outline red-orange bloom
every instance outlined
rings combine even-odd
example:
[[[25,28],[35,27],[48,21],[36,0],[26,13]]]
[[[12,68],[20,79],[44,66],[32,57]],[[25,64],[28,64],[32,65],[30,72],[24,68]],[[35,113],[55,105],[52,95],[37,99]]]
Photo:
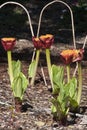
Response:
[[[3,46],[6,51],[8,51],[12,50],[14,46],[16,43],[16,39],[14,38],[2,38],[1,41]]]
[[[70,49],[72,50],[69,49],[67,50],[62,51],[60,55],[62,60],[65,64],[69,64],[73,62],[80,61],[83,59],[83,54],[84,50],[82,49],[76,50],[78,49]]]
[[[80,49],[78,50],[74,50],[73,62],[80,61],[84,58],[83,57],[84,49]]]
[[[37,38],[38,37],[33,37],[32,40],[35,48],[38,49],[43,49],[50,48],[54,41],[54,39],[53,35],[49,34],[45,34],[47,35],[43,35]]]

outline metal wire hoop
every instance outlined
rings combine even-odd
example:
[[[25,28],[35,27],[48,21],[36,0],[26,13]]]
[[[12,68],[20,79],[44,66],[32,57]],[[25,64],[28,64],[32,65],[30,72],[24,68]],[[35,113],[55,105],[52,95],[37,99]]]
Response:
[[[32,27],[30,15],[27,9],[21,4],[17,2],[9,1],[7,2],[6,2],[1,5],[0,4],[0,9],[6,5],[9,4],[13,4],[17,5],[21,7],[25,10],[26,14],[27,14],[29,23],[32,36],[33,37],[34,36],[33,27]]]
[[[55,0],[51,2],[50,2],[46,5],[44,6],[40,14],[38,25],[37,33],[37,37],[39,37],[39,34],[41,25],[41,21],[44,10],[50,5],[51,5],[56,2],[64,4],[68,9],[69,9],[71,17],[72,29],[73,40],[74,48],[76,49],[75,35],[74,23],[73,14],[72,10],[68,4],[60,0]]]

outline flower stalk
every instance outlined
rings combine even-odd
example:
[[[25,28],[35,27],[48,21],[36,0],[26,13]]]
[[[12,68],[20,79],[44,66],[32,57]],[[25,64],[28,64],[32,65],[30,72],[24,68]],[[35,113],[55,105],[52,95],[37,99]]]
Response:
[[[46,56],[48,69],[51,82],[52,85],[52,78],[51,74],[52,76],[51,71],[51,67],[50,54],[50,50],[49,49],[54,42],[54,36],[51,34],[45,34],[47,35],[42,35],[39,37],[32,37],[32,39],[34,46],[36,50],[36,58],[35,63],[34,70],[33,74],[34,73],[31,80],[31,85],[34,85],[35,78],[38,64],[40,52],[40,50],[45,50],[46,52]]]
[[[52,87],[53,88],[52,73],[51,61],[50,54],[50,49],[46,49],[46,57],[48,70],[49,75]]]
[[[67,72],[67,81],[69,84],[70,78],[70,64],[66,66]]]
[[[8,70],[10,79],[11,85],[13,80],[13,76],[12,63],[12,58],[11,51],[7,51],[8,64]]]
[[[81,62],[78,62],[78,85],[77,98],[78,106],[80,104],[82,91],[82,71]]]
[[[16,39],[11,37],[10,38],[6,37],[7,38],[3,38],[2,37],[1,42],[5,50],[6,51],[7,51],[8,67],[8,71],[10,79],[10,82],[12,86],[13,79],[13,75],[12,62],[12,51],[16,43]]]
[[[35,64],[33,78],[32,76],[31,83],[30,83],[32,87],[34,84],[36,73],[38,65],[40,53],[40,49],[37,49],[36,52],[36,58],[35,62],[37,62]]]

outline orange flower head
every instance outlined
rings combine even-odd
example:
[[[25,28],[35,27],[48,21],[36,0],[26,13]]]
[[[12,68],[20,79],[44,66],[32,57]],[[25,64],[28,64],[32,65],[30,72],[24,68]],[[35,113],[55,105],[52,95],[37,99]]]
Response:
[[[72,62],[73,56],[73,50],[71,49],[70,51],[69,49],[67,50],[62,51],[60,55],[61,56],[61,60],[65,63],[63,64],[70,64]]]
[[[78,49],[70,49],[62,51],[60,55],[62,60],[65,64],[69,64],[73,62],[80,61],[83,59],[83,54],[84,50],[82,49],[76,50]]]
[[[41,35],[41,36],[37,38],[38,37],[33,37],[32,40],[35,48],[38,49],[43,49],[50,48],[54,41],[54,39],[53,35],[49,34],[45,34],[47,35]]]
[[[16,39],[14,38],[3,38],[2,37],[1,42],[3,46],[6,51],[11,51],[16,43]]]

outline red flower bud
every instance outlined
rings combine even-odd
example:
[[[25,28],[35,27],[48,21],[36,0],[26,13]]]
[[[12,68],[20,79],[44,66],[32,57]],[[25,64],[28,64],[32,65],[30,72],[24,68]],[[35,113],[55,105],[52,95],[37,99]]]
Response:
[[[53,35],[49,34],[45,34],[47,35],[43,35],[38,38],[34,37],[32,39],[34,46],[36,49],[43,49],[50,48],[54,41],[54,39]]]
[[[16,43],[16,39],[14,38],[3,38],[2,37],[1,42],[3,46],[6,51],[11,51]]]

